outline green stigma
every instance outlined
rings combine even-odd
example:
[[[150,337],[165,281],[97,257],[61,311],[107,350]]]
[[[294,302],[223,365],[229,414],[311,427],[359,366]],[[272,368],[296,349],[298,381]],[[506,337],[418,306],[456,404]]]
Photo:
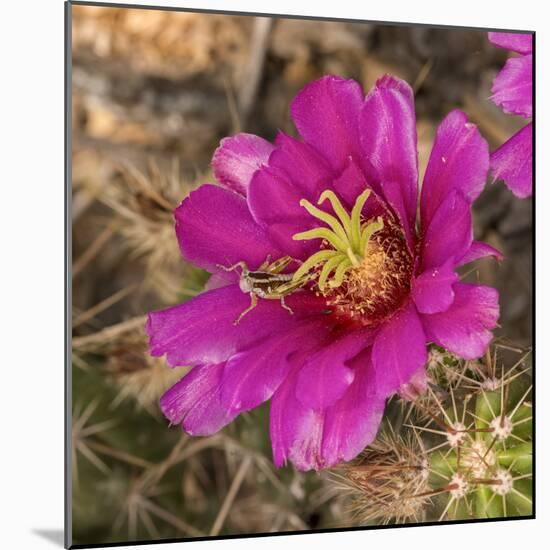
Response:
[[[341,285],[348,270],[360,266],[367,254],[370,239],[374,234],[382,229],[384,224],[380,216],[376,221],[364,222],[361,218],[361,212],[370,194],[370,190],[366,190],[357,197],[350,216],[332,190],[325,190],[319,198],[318,205],[328,199],[336,216],[327,213],[319,209],[303,198],[300,203],[312,216],[325,223],[329,227],[320,227],[293,235],[293,240],[304,240],[321,239],[327,242],[331,248],[323,249],[309,257],[300,267],[293,276],[293,280],[298,281],[311,270],[322,265],[318,281],[319,290],[323,291],[327,285],[331,288],[337,288]]]

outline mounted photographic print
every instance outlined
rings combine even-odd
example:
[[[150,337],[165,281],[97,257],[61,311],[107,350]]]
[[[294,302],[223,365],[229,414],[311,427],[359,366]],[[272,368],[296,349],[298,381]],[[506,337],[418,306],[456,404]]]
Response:
[[[68,269],[66,545],[76,547],[311,532],[533,517],[533,294],[534,32],[340,20],[72,2],[67,4],[67,223]]]

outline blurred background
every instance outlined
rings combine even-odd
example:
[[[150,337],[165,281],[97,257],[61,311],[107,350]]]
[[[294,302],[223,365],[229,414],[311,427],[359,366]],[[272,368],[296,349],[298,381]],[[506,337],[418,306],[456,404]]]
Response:
[[[169,429],[158,411],[158,397],[188,369],[167,369],[163,359],[150,359],[143,330],[146,312],[183,302],[201,291],[207,276],[181,260],[173,228],[172,211],[194,187],[212,179],[209,162],[221,138],[243,130],[271,139],[279,128],[295,135],[288,111],[289,102],[307,82],[328,73],[358,80],[367,92],[379,76],[389,72],[410,82],[415,92],[421,170],[425,168],[437,125],[450,109],[464,109],[495,149],[525,122],[506,115],[489,101],[491,82],[509,54],[490,45],[484,31],[248,17],[102,7],[72,6],[72,58],[73,387],[73,542],[94,543],[144,539],[312,529],[352,525],[322,475],[273,468],[268,433],[268,406],[243,415],[217,435],[207,438],[189,438],[176,427]],[[507,260],[500,265],[490,260],[477,264],[468,276],[498,288],[501,295],[500,335],[523,349],[531,345],[532,200],[519,200],[501,183],[489,186],[475,204],[475,236],[504,251]]]

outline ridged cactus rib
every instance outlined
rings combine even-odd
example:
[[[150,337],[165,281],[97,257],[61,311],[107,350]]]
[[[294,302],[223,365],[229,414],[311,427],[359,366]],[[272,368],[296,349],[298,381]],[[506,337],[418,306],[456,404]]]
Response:
[[[453,398],[453,406],[445,411],[445,416],[453,422],[468,418],[463,433],[465,437],[456,445],[446,444],[429,457],[431,474],[430,481],[433,487],[440,490],[445,504],[440,519],[462,519],[508,517],[530,515],[532,510],[532,412],[529,400],[531,386],[525,383],[525,378],[509,376],[506,380],[503,375],[499,388],[491,391],[481,388],[473,398],[470,407],[467,401],[459,411]],[[455,488],[457,476],[464,480],[465,485],[460,493]]]
[[[397,402],[406,405],[395,413],[406,421],[397,428],[388,418],[376,441],[363,452],[358,459],[339,468],[335,481],[343,495],[344,502],[362,522],[386,523],[528,516],[532,514],[532,411],[530,400],[532,391],[526,354],[510,367],[497,366],[497,345],[493,345],[493,353],[478,361],[465,361],[433,345],[427,367],[428,380],[426,390],[407,394],[407,403],[402,399]]]

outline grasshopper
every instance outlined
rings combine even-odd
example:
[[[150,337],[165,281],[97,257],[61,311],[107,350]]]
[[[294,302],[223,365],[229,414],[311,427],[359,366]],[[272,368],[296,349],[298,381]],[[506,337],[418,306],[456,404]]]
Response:
[[[311,279],[311,275],[307,274],[303,277],[296,281],[292,281],[294,273],[281,273],[294,260],[289,256],[285,256],[271,263],[269,257],[259,266],[258,270],[253,271],[249,270],[247,264],[243,261],[238,262],[230,267],[226,267],[222,265],[218,265],[219,268],[229,272],[234,270],[240,267],[241,271],[239,282],[239,286],[243,293],[249,293],[251,300],[250,306],[240,314],[233,324],[237,325],[245,315],[255,308],[257,304],[258,297],[269,300],[280,299],[281,306],[292,314],[292,310],[284,301],[285,297],[295,291],[302,287]]]

